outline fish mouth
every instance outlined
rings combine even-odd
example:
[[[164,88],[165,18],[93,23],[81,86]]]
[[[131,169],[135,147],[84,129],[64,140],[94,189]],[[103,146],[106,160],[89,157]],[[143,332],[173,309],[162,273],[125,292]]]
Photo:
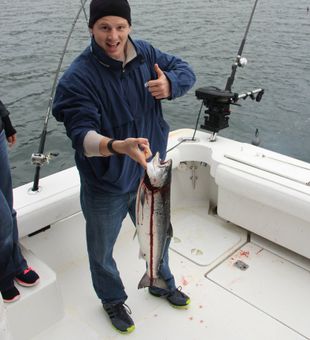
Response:
[[[167,166],[165,165],[170,164],[171,160],[170,159],[168,160],[160,160],[159,165],[160,166]]]
[[[156,153],[154,157],[152,162],[154,167],[165,167],[170,165],[171,161],[170,159],[168,160],[161,160],[160,157],[159,152],[156,152]]]
[[[164,185],[168,177],[169,171],[171,168],[172,164],[172,160],[170,159],[166,161],[162,161],[159,156],[159,152],[157,152],[153,158],[147,165],[146,173],[152,186],[158,188]]]

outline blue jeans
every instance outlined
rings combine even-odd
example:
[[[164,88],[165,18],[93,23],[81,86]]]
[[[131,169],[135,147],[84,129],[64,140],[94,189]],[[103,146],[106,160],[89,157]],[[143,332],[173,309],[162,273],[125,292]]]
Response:
[[[16,217],[16,212],[13,208],[13,195],[12,182],[8,156],[6,138],[3,130],[0,134],[0,290],[3,291],[12,287],[13,285],[13,278],[27,267],[27,264],[21,252],[18,242],[18,233]]]
[[[93,285],[97,295],[103,304],[125,302],[127,295],[113,256],[113,248],[120,231],[123,222],[128,212],[135,225],[135,211],[136,193],[116,194],[105,192],[94,191],[81,180],[81,205],[84,216],[86,220],[86,233],[88,254]],[[175,289],[175,282],[168,265],[168,251],[170,240],[168,240],[164,258],[159,271],[160,275],[167,283],[169,289]],[[140,279],[141,277],[137,277],[137,286]],[[131,271],[131,263],[127,269]]]

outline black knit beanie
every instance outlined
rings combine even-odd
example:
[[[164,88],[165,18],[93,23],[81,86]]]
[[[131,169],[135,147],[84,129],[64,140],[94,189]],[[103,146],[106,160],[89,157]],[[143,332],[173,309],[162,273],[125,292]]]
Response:
[[[92,0],[90,4],[89,28],[92,28],[96,21],[101,18],[105,16],[118,16],[124,18],[128,21],[129,25],[131,25],[131,12],[129,4],[127,0]]]

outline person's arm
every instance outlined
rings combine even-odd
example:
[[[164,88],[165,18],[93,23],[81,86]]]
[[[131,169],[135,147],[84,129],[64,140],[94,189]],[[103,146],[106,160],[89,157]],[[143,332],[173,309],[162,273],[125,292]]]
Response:
[[[108,144],[111,139],[109,136],[104,136],[99,133],[100,129],[100,123],[101,117],[94,103],[81,87],[72,89],[72,87],[60,83],[57,88],[53,108],[53,114],[58,121],[63,121],[66,128],[67,135],[71,139],[73,148],[78,152],[83,154],[87,157],[106,157],[114,155],[108,148]],[[144,138],[128,138],[124,140],[117,140],[113,142],[112,150],[119,154],[127,155],[134,160],[146,168],[146,160],[151,156],[148,140]]]
[[[108,137],[103,136],[99,134],[94,131],[89,131],[86,135],[84,139],[84,154],[88,157],[99,157],[97,156],[107,157],[115,155],[127,155],[131,158],[141,164],[145,169],[147,164],[147,160],[151,155],[151,153],[148,140],[145,138],[128,138],[124,140],[115,140]]]
[[[2,118],[9,115],[9,112],[5,106],[0,99],[0,118]]]
[[[150,46],[154,61],[154,69],[157,77],[153,80],[148,81],[147,85],[149,90],[156,99],[164,99],[162,98],[173,99],[179,97],[185,94],[194,84],[196,80],[196,77],[192,69],[187,62],[184,61],[180,58],[163,52]]]
[[[0,99],[0,118],[2,121],[2,126],[5,132],[5,133],[9,146],[10,147],[16,143],[16,131],[11,122],[9,115],[10,114]]]

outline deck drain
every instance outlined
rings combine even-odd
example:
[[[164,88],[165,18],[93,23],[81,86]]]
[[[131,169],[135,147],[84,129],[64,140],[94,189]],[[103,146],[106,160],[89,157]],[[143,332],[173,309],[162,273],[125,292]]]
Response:
[[[234,265],[235,266],[239,269],[243,271],[247,270],[249,266],[250,265],[248,265],[242,261],[240,260],[239,260],[235,262]]]

